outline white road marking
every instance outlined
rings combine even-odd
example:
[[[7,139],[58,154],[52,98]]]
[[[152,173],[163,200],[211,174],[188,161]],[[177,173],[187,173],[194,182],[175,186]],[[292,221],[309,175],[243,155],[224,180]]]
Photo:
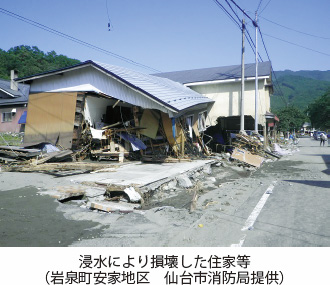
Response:
[[[238,244],[232,244],[231,247],[242,247],[246,237],[246,235],[244,235],[240,240]]]
[[[263,195],[260,199],[258,203],[246,221],[242,229],[240,230],[245,231],[252,228],[256,220],[260,213],[266,202],[273,190],[277,181],[273,181],[273,182],[267,189]],[[239,240],[241,241],[237,244],[232,244],[231,247],[241,247],[245,241],[246,235],[245,235]]]

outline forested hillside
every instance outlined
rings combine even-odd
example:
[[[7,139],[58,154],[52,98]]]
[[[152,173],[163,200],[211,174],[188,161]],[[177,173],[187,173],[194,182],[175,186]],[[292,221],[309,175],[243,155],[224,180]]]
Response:
[[[294,72],[287,71],[283,72],[275,72],[278,79],[278,82],[283,93],[285,98],[289,105],[295,106],[301,110],[305,110],[315,99],[321,96],[327,92],[330,88],[330,71],[308,71]],[[278,95],[277,88],[275,88],[273,96],[271,98],[271,108],[273,112],[284,107],[285,105],[283,101]],[[313,79],[314,78],[323,78],[325,79],[329,77],[329,81],[325,80],[321,80]],[[306,77],[298,76],[298,74],[304,74]]]
[[[324,81],[330,81],[330,70],[325,71],[313,70],[305,70],[297,71],[286,70],[282,71],[276,71],[276,76],[279,78],[283,76],[297,76],[314,79]]]
[[[76,64],[80,62],[79,60],[69,58],[63,55],[57,55],[55,51],[48,52],[46,53],[38,49],[38,47],[33,47],[21,45],[10,49],[7,51],[0,49],[0,78],[6,79],[10,79],[10,70],[14,69],[18,71],[18,76],[23,77],[44,72],[69,66]]]
[[[21,45],[10,49],[7,51],[0,49],[0,78],[6,79],[10,79],[10,70],[14,69],[18,71],[18,76],[23,77],[32,75],[77,64],[81,61],[69,58],[63,55],[58,55],[55,51],[45,52],[41,51],[38,47],[33,47]],[[284,71],[276,71],[276,77],[286,100],[290,106],[294,106],[303,111],[317,98],[325,94],[330,88],[330,71],[294,71],[286,70]],[[271,99],[271,110],[274,112],[286,106],[279,95],[275,87],[275,92]]]

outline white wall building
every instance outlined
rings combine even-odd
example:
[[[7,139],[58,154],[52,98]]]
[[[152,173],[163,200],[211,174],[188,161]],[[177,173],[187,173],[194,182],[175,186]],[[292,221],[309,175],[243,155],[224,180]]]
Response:
[[[239,129],[239,120],[241,105],[241,65],[200,69],[163,73],[155,75],[173,80],[181,83],[195,91],[206,96],[215,101],[208,115],[207,125],[216,125],[218,117],[224,117],[233,122],[226,128],[235,129]],[[266,124],[265,112],[270,112],[270,96],[272,92],[271,66],[271,62],[263,62],[258,64],[258,87],[259,93],[258,97],[259,101],[258,116],[259,129],[262,129]],[[244,113],[247,119],[245,123],[245,129],[254,129],[255,107],[255,64],[245,64],[245,83],[244,100],[245,102]]]

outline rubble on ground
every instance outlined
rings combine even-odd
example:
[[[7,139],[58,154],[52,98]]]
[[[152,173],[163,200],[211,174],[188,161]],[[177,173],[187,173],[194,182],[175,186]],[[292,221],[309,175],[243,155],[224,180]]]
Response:
[[[145,163],[171,163],[190,162],[196,159],[212,159],[212,163],[189,173],[183,173],[174,178],[163,181],[158,181],[153,185],[141,189],[136,185],[88,185],[84,184],[68,187],[64,186],[47,193],[62,203],[77,200],[81,200],[80,206],[99,211],[127,213],[151,205],[150,201],[155,198],[173,197],[181,191],[186,191],[188,199],[184,205],[191,211],[195,210],[199,191],[203,191],[203,185],[214,185],[221,187],[216,177],[212,175],[227,168],[237,172],[241,171],[245,173],[254,171],[264,163],[275,160],[284,155],[292,154],[293,145],[285,141],[281,143],[270,140],[269,145],[266,149],[258,136],[250,136],[243,133],[237,134],[230,152],[212,153],[203,140],[201,135],[195,130],[195,142],[192,141],[188,134],[188,130],[182,126],[181,146],[176,143],[171,145],[164,128],[164,122],[160,121],[157,129],[162,135],[157,143],[150,138],[146,139],[140,132],[146,129],[142,127],[124,126],[120,123],[105,127],[98,133],[102,136],[97,147],[91,133],[95,132],[86,124],[82,133],[84,145],[78,150],[69,150],[47,143],[42,143],[23,147],[11,146],[0,146],[0,161],[2,161],[2,171],[37,172],[50,174],[56,176],[66,176],[87,173],[113,172],[119,167],[118,163],[109,163],[114,160],[120,162],[129,159],[139,159]],[[80,161],[88,157],[101,160],[107,159],[108,163]],[[139,151],[133,155],[132,148],[136,147]]]

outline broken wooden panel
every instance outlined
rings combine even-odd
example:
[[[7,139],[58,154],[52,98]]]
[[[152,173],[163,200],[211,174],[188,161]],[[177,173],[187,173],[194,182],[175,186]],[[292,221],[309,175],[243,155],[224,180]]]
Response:
[[[49,142],[53,144],[58,144],[65,148],[71,148],[75,116],[77,93],[38,93],[36,94],[30,94],[27,119],[25,131],[24,144],[28,143]]]
[[[156,138],[159,126],[159,121],[160,117],[154,112],[152,112],[152,110],[147,109],[145,110],[144,110],[139,126],[145,128],[140,131],[140,134],[144,135],[153,139],[155,139]]]
[[[72,149],[78,149],[82,146],[80,145],[81,141],[82,133],[84,130],[85,125],[84,124],[84,119],[85,99],[86,97],[84,93],[79,93],[77,94],[76,103],[76,108],[75,112],[74,125],[72,141]]]
[[[176,135],[175,139],[173,136],[172,127],[172,121],[169,117],[168,114],[162,113],[161,112],[162,121],[164,129],[167,139],[169,143],[176,155],[180,155],[178,154],[184,155],[184,145],[185,139],[184,132],[180,125],[176,123]]]
[[[264,158],[258,155],[251,154],[249,151],[237,148],[235,148],[231,156],[233,158],[253,166],[256,167],[260,167],[262,163],[264,160]]]

